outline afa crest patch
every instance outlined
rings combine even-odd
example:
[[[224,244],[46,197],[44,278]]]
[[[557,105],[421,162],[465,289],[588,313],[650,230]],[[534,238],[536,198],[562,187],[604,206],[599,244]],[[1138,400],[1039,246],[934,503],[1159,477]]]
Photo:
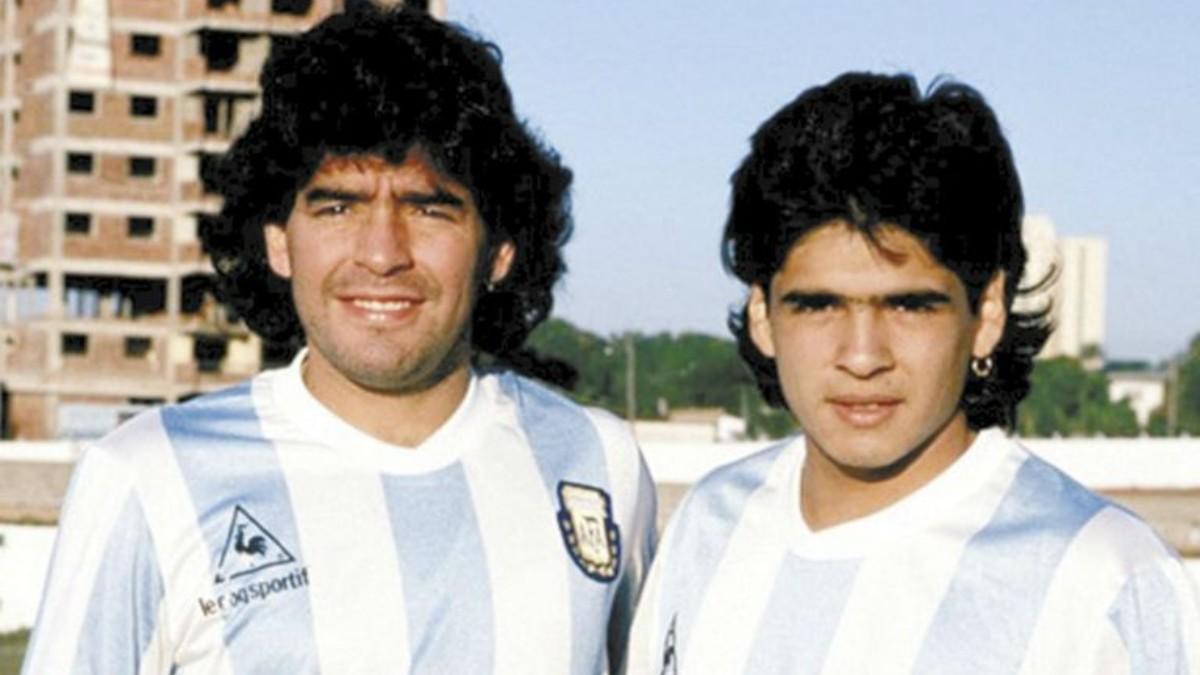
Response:
[[[611,500],[607,493],[595,487],[563,481],[558,486],[559,511],[558,518],[561,533],[568,552],[577,565],[589,578],[601,582],[610,582],[615,579],[619,571],[621,545],[619,529],[612,517]]]

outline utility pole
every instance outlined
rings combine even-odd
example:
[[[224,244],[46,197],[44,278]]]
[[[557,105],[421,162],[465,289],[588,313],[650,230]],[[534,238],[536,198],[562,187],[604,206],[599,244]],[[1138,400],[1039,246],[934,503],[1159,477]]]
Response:
[[[1171,437],[1178,435],[1178,408],[1180,381],[1179,364],[1182,358],[1178,355],[1170,358],[1168,362],[1166,401],[1166,436]]]
[[[636,419],[636,356],[633,339],[633,333],[627,332],[624,336],[624,343],[626,358],[626,385],[625,389],[626,401],[626,418],[632,424]]]

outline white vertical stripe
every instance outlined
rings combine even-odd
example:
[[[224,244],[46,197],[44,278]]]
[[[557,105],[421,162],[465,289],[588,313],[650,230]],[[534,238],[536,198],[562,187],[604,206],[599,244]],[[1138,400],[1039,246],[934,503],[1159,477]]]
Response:
[[[639,599],[629,641],[626,672],[632,675],[656,672],[661,655],[666,626],[663,622],[661,596],[663,574],[673,568],[673,555],[676,551],[678,524],[687,510],[691,492],[682,500],[664,528],[654,559]]]
[[[154,542],[156,556],[163,576],[164,598],[160,611],[168,617],[165,638],[169,644],[177,646],[167,658],[182,663],[200,660],[196,665],[213,675],[234,673],[224,641],[225,626],[219,612],[205,618],[198,609],[197,598],[214,596],[211,554],[199,525],[199,519],[188,488],[158,414],[140,430],[146,436],[136,445],[124,441],[138,456],[134,463],[144,470],[138,475],[137,490],[145,506],[143,511]],[[160,631],[156,630],[155,643],[159,640]]]
[[[515,434],[489,439],[488,443],[469,452],[462,460],[478,521],[493,595],[495,672],[558,675],[570,672],[572,622],[569,609],[568,558],[558,530],[556,510],[525,440]],[[561,556],[546,555],[550,551],[564,551]]]
[[[172,657],[169,640],[166,636],[169,630],[168,602],[161,602],[158,607],[155,623],[155,628],[147,644],[147,649],[143,655],[138,671],[138,675],[154,675],[172,672]],[[211,672],[222,672],[221,668],[215,668]]]
[[[1127,528],[1128,514],[1110,507],[1102,510],[1081,528],[1065,552],[1047,592],[1020,671],[1022,675],[1051,672],[1071,673],[1079,669],[1081,664],[1093,670],[1103,665],[1092,661],[1102,650],[1127,662],[1123,649],[1114,654],[1111,645],[1104,647],[1104,641],[1119,640],[1119,636],[1110,625],[1107,612],[1124,585],[1133,560],[1127,559],[1149,544],[1157,551],[1160,547],[1138,535],[1140,528]],[[1115,556],[1111,546],[1114,530],[1123,531],[1141,540],[1124,548],[1130,555],[1125,558]],[[1110,668],[1119,664],[1102,664]]]
[[[342,467],[321,448],[278,444],[278,456],[290,494],[303,560],[308,570],[309,590],[317,652],[322,672],[407,672],[410,659],[405,599],[389,513],[380,476],[351,467]],[[267,438],[278,437],[267,429]],[[330,483],[337,484],[337,490],[329,490]]]
[[[1024,668],[1021,673],[1031,673],[1035,672],[1039,675],[1093,675],[1093,673],[1102,673],[1106,675],[1132,675],[1130,655],[1114,623],[1106,620],[1101,624],[1097,644],[1094,655],[1090,654],[1086,658],[1072,645],[1062,650],[1065,656],[1071,654],[1077,654],[1081,657],[1070,667],[1073,669],[1055,670],[1044,669],[1036,671]],[[1058,662],[1068,661],[1066,658],[1059,658]],[[1063,645],[1071,644],[1063,641]],[[1099,664],[1105,664],[1102,668]]]
[[[927,630],[956,571],[961,554],[973,535],[987,525],[1005,494],[1021,462],[1008,462],[994,469],[997,473],[987,485],[987,492],[972,494],[955,506],[953,531],[922,529],[900,539],[881,543],[881,549],[864,557],[821,671],[829,674],[879,672],[880,664],[888,664],[888,672],[907,673],[911,671]],[[923,592],[913,593],[912,588],[920,588]]]
[[[796,467],[793,461],[775,461],[766,480],[747,500],[740,519],[725,548],[725,553],[712,576],[692,627],[681,667],[713,673],[741,673],[746,662],[778,574],[788,538],[779,517],[785,508],[782,503],[789,500],[790,471]]]
[[[1194,675],[1200,675],[1200,591],[1180,560],[1165,560],[1160,563],[1164,572],[1175,589],[1180,605],[1180,620],[1183,645],[1189,671]]]
[[[1121,644],[1121,639],[1109,620],[1108,611],[1135,569],[1148,564],[1158,564],[1177,588],[1186,645],[1189,615],[1193,628],[1192,641],[1200,637],[1195,631],[1197,610],[1194,600],[1189,604],[1182,569],[1148,527],[1122,510],[1109,506],[1102,510],[1081,528],[1064,554],[1049,588],[1032,636],[1020,674],[1114,672],[1128,668],[1128,656]]]
[[[670,554],[666,547],[660,547],[654,564],[651,568],[641,593],[627,649],[626,665],[625,672],[634,674],[651,672],[651,664],[655,662],[663,637],[659,635],[660,617],[660,579]]]
[[[25,670],[30,673],[70,673],[85,629],[84,621],[95,584],[105,581],[95,579],[118,517],[131,491],[129,471],[103,448],[94,447],[86,451],[73,479],[64,520],[60,527],[53,557],[55,568],[50,570],[38,622],[39,630],[47,633],[35,635],[30,646],[34,650]]]

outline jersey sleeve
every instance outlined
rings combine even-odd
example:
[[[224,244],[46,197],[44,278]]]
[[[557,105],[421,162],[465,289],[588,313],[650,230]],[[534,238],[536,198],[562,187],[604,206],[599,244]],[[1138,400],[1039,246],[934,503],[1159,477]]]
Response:
[[[644,461],[639,452],[638,457],[637,492],[636,505],[625,536],[626,547],[623,553],[622,570],[610,619],[608,643],[611,672],[622,672],[622,665],[626,657],[628,639],[638,598],[654,555],[657,537],[656,529],[657,499],[655,485]]]
[[[1184,673],[1200,675],[1200,604],[1194,583],[1178,558],[1169,557],[1141,567],[1131,574],[1107,612],[1111,625],[1110,640],[1119,641],[1120,649],[1105,650],[1121,661],[1112,663],[1112,668],[1135,673]]]
[[[689,490],[670,517],[658,542],[654,560],[640,593],[630,633],[628,651],[624,673],[630,675],[646,673],[671,672],[670,664],[674,662],[673,625],[662,625],[660,618],[660,606],[663,586],[666,581],[663,576],[669,573],[667,568],[674,565],[673,559],[677,551],[678,535],[681,528],[685,527],[694,492]]]
[[[85,451],[73,474],[65,503],[37,620],[22,671],[29,675],[65,673],[150,673],[170,671],[169,658],[159,626],[164,594],[162,578],[142,503],[138,499],[130,470],[106,448],[98,445]]]

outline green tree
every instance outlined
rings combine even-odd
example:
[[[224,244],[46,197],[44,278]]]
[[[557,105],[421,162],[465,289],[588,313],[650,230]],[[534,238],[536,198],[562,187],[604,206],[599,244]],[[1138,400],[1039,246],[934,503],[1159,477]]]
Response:
[[[642,419],[659,417],[661,403],[668,408],[699,407],[719,407],[731,414],[745,417],[751,434],[775,437],[791,432],[795,427],[789,414],[763,406],[752,378],[737,353],[733,340],[695,333],[672,334],[663,332],[651,335],[632,334],[635,367],[636,415]],[[542,324],[531,336],[529,346],[537,352],[570,363],[578,372],[578,381],[570,396],[581,403],[605,408],[621,416],[625,415],[627,364],[626,336],[603,337],[580,329],[561,319],[551,319]]]
[[[1179,388],[1177,394],[1169,391],[1168,395],[1176,396],[1177,427],[1179,432],[1195,436],[1200,434],[1200,333],[1191,340],[1188,350],[1179,361],[1175,385]]]
[[[1037,361],[1032,376],[1032,388],[1030,394],[1021,404],[1018,411],[1018,431],[1025,436],[1087,436],[1099,434],[1107,436],[1134,436],[1140,433],[1135,414],[1127,401],[1111,402],[1108,398],[1108,380],[1102,372],[1090,372],[1083,367],[1079,360],[1067,356]]]

